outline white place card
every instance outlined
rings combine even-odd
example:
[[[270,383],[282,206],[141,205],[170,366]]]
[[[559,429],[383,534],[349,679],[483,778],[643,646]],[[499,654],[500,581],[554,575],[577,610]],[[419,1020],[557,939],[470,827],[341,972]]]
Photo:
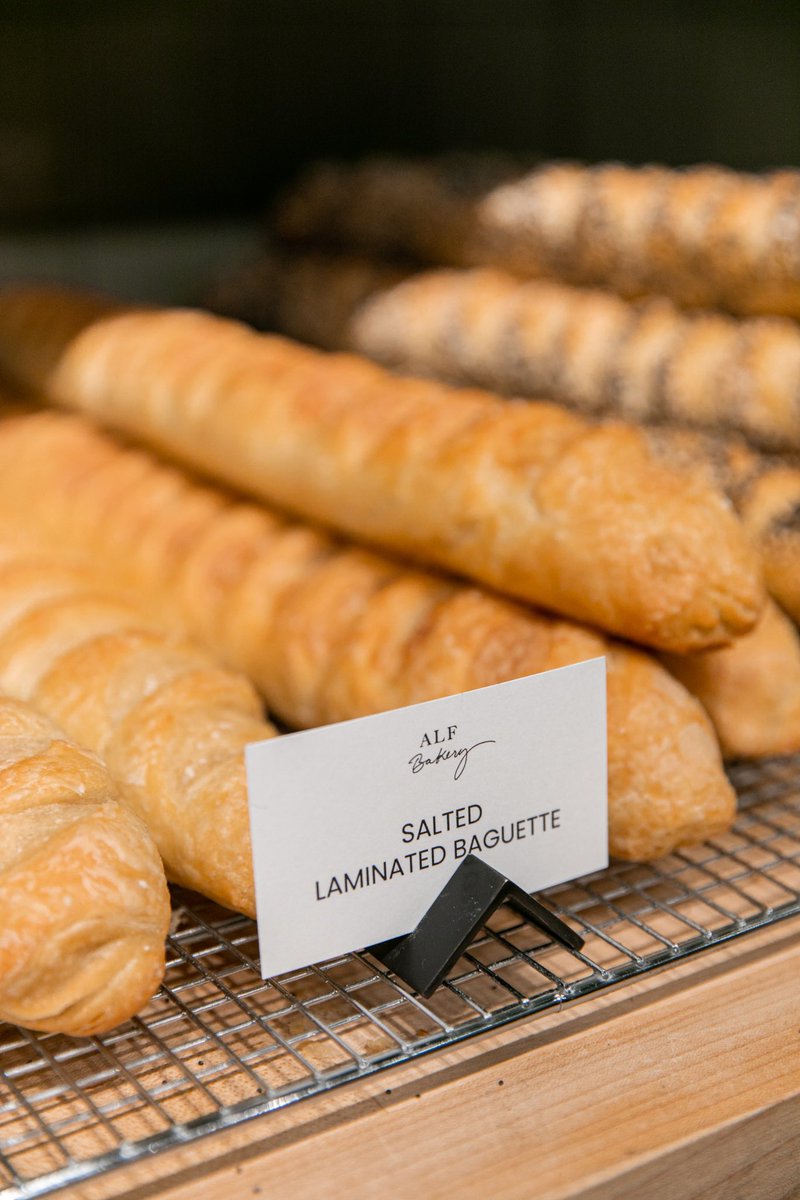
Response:
[[[265,978],[411,931],[467,853],[475,853],[529,892],[605,867],[608,862],[605,660],[601,658],[458,695],[252,744],[246,752],[261,964]]]

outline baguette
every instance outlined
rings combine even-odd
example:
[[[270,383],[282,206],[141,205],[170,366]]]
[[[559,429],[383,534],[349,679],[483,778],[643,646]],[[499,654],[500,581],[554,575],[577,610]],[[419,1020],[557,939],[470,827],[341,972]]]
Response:
[[[375,253],[407,255],[421,262],[458,266],[495,265],[527,277],[550,277],[578,285],[602,285],[627,297],[661,293],[683,306],[722,308],[738,314],[800,315],[800,172],[789,169],[756,176],[707,165],[675,170],[655,166],[627,167],[612,163],[590,167],[568,163],[544,163],[532,170],[474,169],[465,184],[463,166],[454,171],[446,161],[395,161],[378,159],[347,167],[325,164],[309,171],[280,203],[273,222],[279,234],[288,240],[328,244]]]
[[[734,506],[749,536],[760,552],[768,591],[795,622],[800,624],[800,465],[794,460],[757,454],[738,439],[719,439],[680,429],[658,427],[647,430],[648,441],[653,451],[674,469],[701,473],[707,481],[727,494]]]
[[[646,347],[648,314],[690,325],[703,319],[678,313],[664,300],[634,308],[610,294],[580,291],[549,282],[520,283],[498,271],[428,272],[397,286],[397,273],[376,263],[320,254],[278,256],[272,252],[248,278],[233,277],[215,299],[239,317],[333,348],[355,349],[394,368],[458,383],[490,385],[494,390],[547,396],[595,413],[614,411],[636,420],[670,419],[691,421],[694,409],[669,404],[665,372],[671,356],[654,357]],[[673,467],[700,471],[711,485],[725,492],[761,553],[767,589],[796,622],[800,622],[800,468],[791,461],[759,455],[738,438],[721,439],[663,425],[648,431],[649,445]],[[705,393],[719,410],[726,406],[732,423],[746,423],[751,440],[757,423],[777,428],[770,414],[784,413],[783,429],[800,418],[795,396],[800,390],[800,377],[773,369],[762,385],[755,358],[750,376],[741,360],[728,360],[714,387],[707,377]],[[796,346],[800,367],[800,332],[790,322],[739,322],[741,328],[783,327]],[[735,393],[743,398],[748,390],[740,415],[734,419]]]
[[[122,448],[79,417],[44,412],[0,422],[0,520],[24,510],[28,527],[51,552],[84,552],[92,569],[139,597],[139,602],[255,680],[273,710],[290,725],[304,727],[343,720],[483,686],[602,655],[607,656],[610,851],[616,856],[645,860],[729,826],[735,799],[723,772],[714,736],[701,706],[650,657],[579,626],[529,611],[472,587],[410,569],[194,483],[176,469],[157,464],[144,452]]]
[[[796,628],[774,603],[769,602],[755,629],[730,647],[690,656],[663,656],[664,665],[703,703],[712,719],[724,754],[729,757],[753,757],[794,753],[800,750],[800,642]]]
[[[325,355],[196,311],[111,311],[45,357],[57,365],[35,369],[34,342],[47,338],[47,310],[54,309],[53,338],[59,341],[60,309],[71,302],[63,293],[10,291],[0,297],[0,366],[26,386],[41,386],[47,399],[82,410],[258,497],[387,548],[470,576],[502,591],[657,648],[680,653],[725,644],[754,625],[765,597],[757,557],[724,499],[701,481],[688,481],[654,459],[641,432],[621,425],[590,427],[578,417],[545,403],[512,406],[493,396],[397,378],[358,358]]]
[[[0,560],[0,690],[34,706],[103,758],[122,796],[147,826],[160,852],[168,877],[232,908],[255,915],[244,756],[244,745],[271,736],[275,730],[262,719],[259,699],[245,679],[214,666],[205,653],[162,633],[155,622],[144,618],[130,606],[100,590],[75,566],[53,563],[52,558],[5,542]]]
[[[69,741],[51,722],[22,702],[0,695],[0,1020],[42,1031],[88,1036],[110,1030],[145,1005],[157,988],[164,974],[164,944],[170,917],[169,897],[158,853],[140,820],[122,804],[105,768],[95,756]]]

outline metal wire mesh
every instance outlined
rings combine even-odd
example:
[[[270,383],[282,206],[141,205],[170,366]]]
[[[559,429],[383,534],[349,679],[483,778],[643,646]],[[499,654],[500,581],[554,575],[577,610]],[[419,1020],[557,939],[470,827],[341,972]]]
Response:
[[[583,996],[800,911],[800,757],[738,765],[732,772],[742,806],[734,831],[646,866],[617,863],[606,871],[549,890],[548,903],[584,933],[585,947],[580,954],[556,945],[508,909],[498,910],[431,999],[422,1001],[366,954],[352,954],[265,981],[259,977],[255,923],[187,893],[178,893],[165,984],[142,1015],[103,1037],[80,1040],[0,1026],[0,1199],[37,1196],[126,1163],[507,1022]]]

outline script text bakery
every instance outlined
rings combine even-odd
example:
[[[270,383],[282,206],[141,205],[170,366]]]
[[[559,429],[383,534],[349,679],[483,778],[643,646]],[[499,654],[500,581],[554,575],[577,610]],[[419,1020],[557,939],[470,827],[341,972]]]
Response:
[[[441,865],[449,858],[456,862],[468,854],[491,850],[500,845],[550,833],[561,828],[561,809],[554,809],[532,815],[463,837],[455,838],[449,846],[439,843],[376,863],[362,865],[357,870],[333,875],[325,881],[315,880],[315,897],[318,902],[346,894]],[[403,827],[403,832],[415,828],[411,825]]]
[[[453,778],[457,780],[463,775],[470,753],[479,746],[495,744],[495,739],[485,739],[467,747],[450,748],[447,743],[453,740],[457,732],[458,726],[454,724],[447,726],[445,730],[436,729],[423,735],[418,752],[413,755],[409,761],[413,774],[417,774],[427,767],[450,761],[455,763]],[[435,746],[439,747],[434,757],[427,757],[425,751]]]

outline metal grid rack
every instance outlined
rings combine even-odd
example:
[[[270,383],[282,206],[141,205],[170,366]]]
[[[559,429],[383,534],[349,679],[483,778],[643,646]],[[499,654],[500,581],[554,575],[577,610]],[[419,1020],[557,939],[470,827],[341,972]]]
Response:
[[[422,1002],[366,954],[352,954],[264,982],[258,974],[255,924],[190,894],[178,894],[165,985],[142,1015],[104,1037],[80,1040],[0,1026],[0,1200],[41,1195],[327,1089],[565,1001],[574,1000],[800,911],[800,757],[738,765],[732,773],[743,806],[733,832],[646,866],[616,863],[609,870],[548,890],[548,903],[581,930],[587,942],[581,954],[561,948],[507,909],[497,912],[431,999]]]

